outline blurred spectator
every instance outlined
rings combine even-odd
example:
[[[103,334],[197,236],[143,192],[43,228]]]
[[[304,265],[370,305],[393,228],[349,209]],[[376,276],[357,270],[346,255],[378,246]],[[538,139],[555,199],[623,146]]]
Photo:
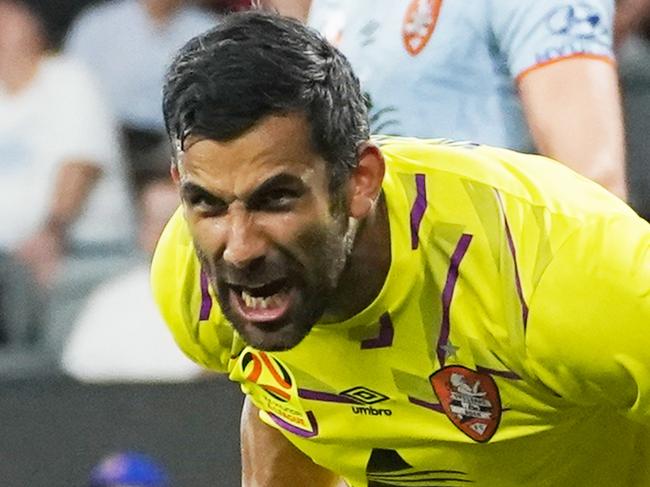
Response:
[[[650,131],[650,0],[620,0],[617,5],[618,58],[623,96],[628,155],[628,165],[630,196],[630,205],[645,218],[650,221],[650,139],[648,135]]]
[[[262,6],[278,11],[284,15],[298,19],[298,20],[307,21],[312,0],[259,0]]]
[[[65,43],[64,51],[87,65],[100,81],[126,134],[129,149],[136,151],[152,146],[162,139],[163,125],[161,106],[161,92],[165,69],[174,52],[193,36],[213,26],[217,19],[212,13],[188,4],[187,0],[115,0],[90,7],[74,21]]]
[[[616,44],[621,45],[630,35],[636,35],[650,40],[650,0],[617,0],[616,4],[615,35]]]
[[[313,0],[308,22],[320,30],[346,54],[370,96],[374,129],[379,132],[401,135],[463,139],[527,151],[538,151],[561,161],[622,197],[626,196],[622,121],[617,75],[612,50],[613,0],[573,0],[559,3],[534,0],[497,0],[474,2],[470,8],[461,0],[443,2],[439,0]]]
[[[18,261],[10,254],[0,251],[0,344],[5,352],[8,348],[16,350],[30,348],[36,340],[39,329],[39,322],[43,311],[40,307],[40,299],[34,297],[39,295],[38,289],[34,289],[34,284],[28,273],[27,268]]]
[[[205,7],[210,9],[220,14],[244,10],[251,8],[257,0],[200,0],[200,4]]]
[[[0,248],[17,256],[30,267],[36,280],[44,286],[54,281],[65,253],[81,251],[90,248],[122,248],[130,242],[133,230],[130,220],[130,201],[122,168],[115,125],[91,79],[81,67],[64,57],[47,55],[48,44],[44,20],[40,15],[38,0],[0,0],[0,155]]]
[[[163,465],[151,456],[142,453],[129,451],[112,454],[106,457],[91,471],[88,487],[170,487],[169,476]]]
[[[167,221],[179,204],[177,191],[169,177],[155,179],[149,178],[144,184],[139,196],[139,243],[143,252],[138,263],[133,266],[131,270],[108,281],[95,290],[84,305],[81,313],[73,328],[63,353],[62,366],[67,373],[80,380],[89,382],[116,381],[181,381],[196,378],[202,370],[180,352],[161,318],[150,294],[149,277],[149,261],[161,232]],[[169,165],[169,149],[165,162]]]

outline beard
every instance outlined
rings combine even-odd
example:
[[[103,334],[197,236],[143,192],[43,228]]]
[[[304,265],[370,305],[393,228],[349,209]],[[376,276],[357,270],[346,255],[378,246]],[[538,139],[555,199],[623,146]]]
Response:
[[[286,248],[273,248],[268,254],[255,259],[243,267],[235,267],[221,259],[212,259],[195,243],[195,248],[201,264],[215,290],[223,314],[246,343],[259,350],[268,351],[284,351],[295,347],[304,339],[327,310],[331,309],[341,275],[347,264],[355,239],[358,221],[348,218],[347,225],[339,222],[331,227],[315,224],[306,229],[294,241],[292,246],[300,251],[293,252]],[[287,308],[281,315],[268,320],[251,320],[241,311],[244,306],[242,292],[255,292],[262,296],[266,295],[281,296]]]

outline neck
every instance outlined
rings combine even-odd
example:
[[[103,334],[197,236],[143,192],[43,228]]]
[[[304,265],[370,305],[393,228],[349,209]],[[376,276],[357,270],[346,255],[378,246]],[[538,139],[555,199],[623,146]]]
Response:
[[[333,304],[324,317],[322,321],[331,322],[338,322],[346,320],[366,308],[377,296],[383,287],[391,262],[391,244],[388,214],[384,196],[382,194],[370,215],[363,220],[360,224],[354,246],[346,266],[339,280],[339,286],[332,300]]]
[[[27,87],[36,75],[41,58],[40,56],[33,56],[25,55],[23,56],[16,56],[9,59],[0,59],[0,83],[4,86],[6,91],[10,94],[15,94],[21,91]]]

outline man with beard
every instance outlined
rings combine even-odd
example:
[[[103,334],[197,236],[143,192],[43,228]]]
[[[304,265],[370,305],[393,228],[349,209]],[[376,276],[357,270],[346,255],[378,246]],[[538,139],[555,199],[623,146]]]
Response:
[[[242,419],[243,485],[282,486],[331,486],[344,479],[349,486],[460,485],[494,486],[549,485],[648,485],[650,472],[634,467],[649,463],[650,383],[650,338],[645,328],[650,319],[650,226],[610,193],[552,160],[474,144],[406,138],[368,138],[367,110],[357,80],[344,57],[317,34],[293,20],[257,12],[231,15],[213,30],[187,43],[169,69],[164,92],[164,109],[168,133],[176,149],[171,171],[184,202],[160,239],[151,275],[157,302],[178,343],[187,355],[210,369],[227,372],[248,396]]]

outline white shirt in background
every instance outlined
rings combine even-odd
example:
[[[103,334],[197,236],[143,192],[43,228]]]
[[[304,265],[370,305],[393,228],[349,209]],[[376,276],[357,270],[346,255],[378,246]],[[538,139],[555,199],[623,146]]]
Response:
[[[91,295],[74,326],[64,350],[62,364],[64,371],[79,380],[87,382],[117,382],[184,381],[198,378],[202,369],[185,356],[176,345],[171,334],[160,316],[151,294],[149,264],[142,264],[125,274],[102,285]]]
[[[59,56],[53,56],[42,61],[35,77],[27,87],[19,93],[10,95],[0,88],[0,248],[10,251],[39,229],[47,216],[50,208],[57,174],[64,162],[77,161],[91,162],[101,168],[102,174],[70,232],[70,239],[73,244],[121,244],[132,241],[134,229],[130,198],[120,152],[115,123],[89,74],[77,63]]]

